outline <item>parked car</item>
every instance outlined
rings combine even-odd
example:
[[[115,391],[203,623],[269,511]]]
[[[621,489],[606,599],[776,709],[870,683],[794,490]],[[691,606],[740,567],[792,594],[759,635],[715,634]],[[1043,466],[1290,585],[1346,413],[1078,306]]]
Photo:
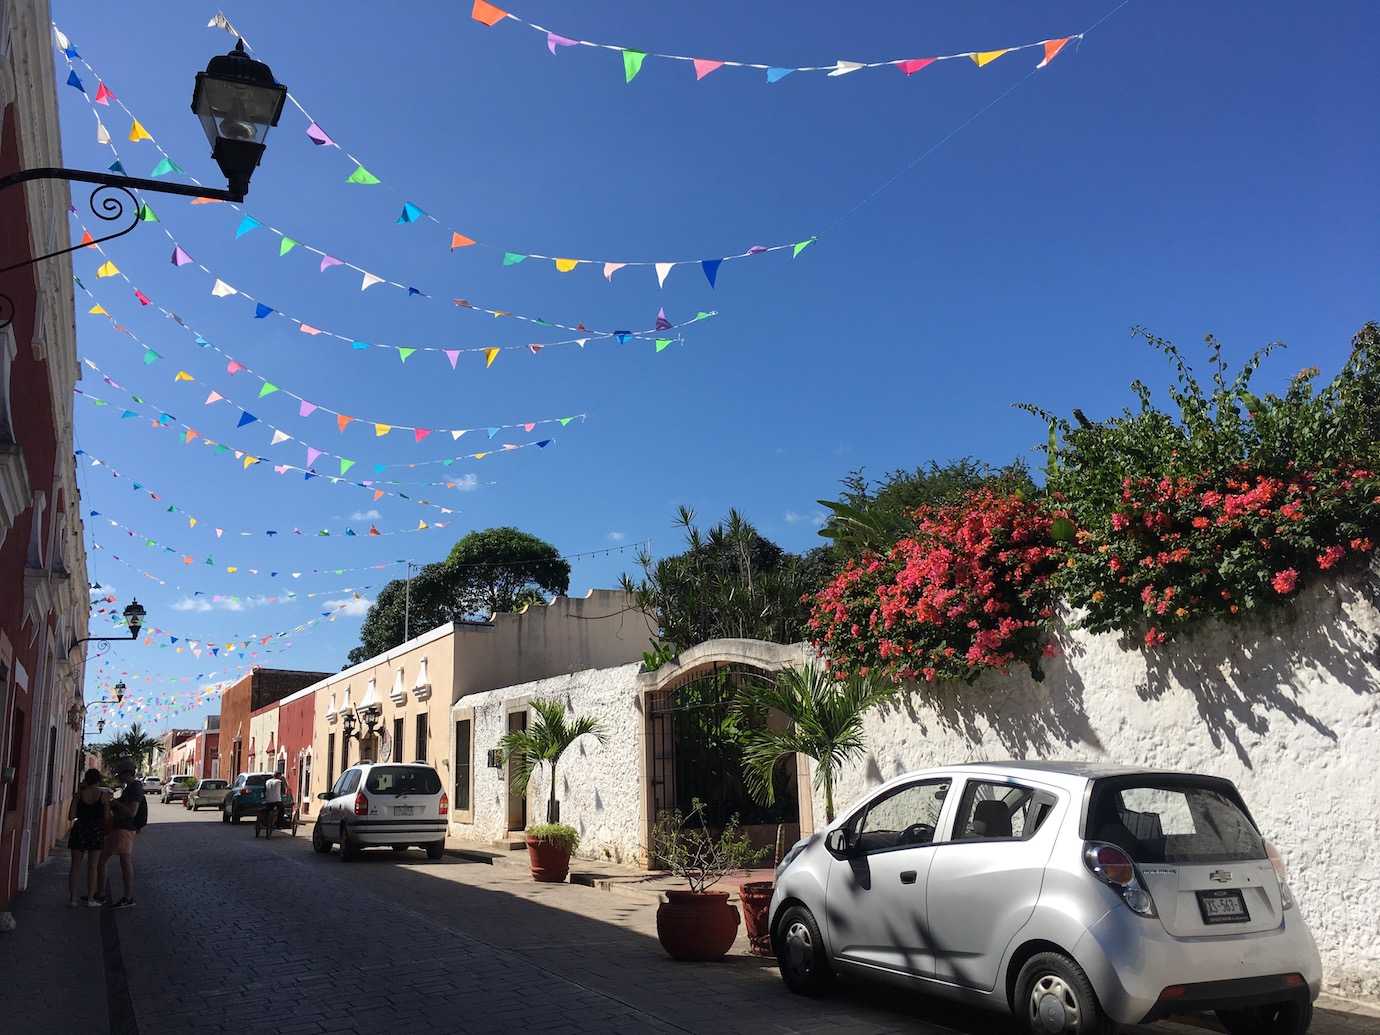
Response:
[[[332,789],[316,796],[324,803],[315,821],[312,837],[313,849],[324,855],[338,842],[344,862],[355,860],[364,847],[387,846],[400,853],[413,846],[424,847],[430,860],[442,858],[448,820],[448,799],[435,768],[422,763],[361,763],[343,772]]]
[[[161,798],[163,791],[163,787],[161,779],[156,776],[147,776],[142,779],[144,791],[146,795],[158,796]]]
[[[186,801],[190,790],[196,786],[197,782],[196,777],[183,775],[171,778],[165,786],[163,792],[163,802],[170,804],[176,801]]]
[[[264,802],[264,788],[266,783],[275,773],[240,773],[228,789],[222,804],[222,821],[228,823],[238,823],[246,816],[256,816]],[[290,802],[285,802],[285,807],[290,806]]]
[[[222,779],[203,779],[197,783],[188,794],[184,804],[187,809],[195,811],[203,807],[218,807],[223,805],[229,792],[229,782]]]
[[[769,916],[773,943],[786,985],[800,994],[819,993],[837,972],[886,979],[915,990],[963,1000],[1015,1015],[1034,1032],[1100,1032],[1176,1014],[1214,1011],[1229,1033],[1301,1033],[1307,1030],[1321,983],[1320,955],[1286,883],[1284,870],[1231,781],[1208,776],[1072,763],[1016,762],[966,765],[905,774],[878,787],[823,830],[791,848],[779,867]]]

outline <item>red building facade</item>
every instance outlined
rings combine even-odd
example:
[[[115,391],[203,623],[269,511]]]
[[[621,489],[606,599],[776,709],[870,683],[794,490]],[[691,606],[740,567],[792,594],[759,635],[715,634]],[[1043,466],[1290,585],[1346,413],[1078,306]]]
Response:
[[[309,687],[283,699],[279,706],[278,731],[278,747],[280,755],[285,756],[287,782],[294,801],[300,804],[303,816],[311,813],[310,788],[311,784],[312,749],[315,715],[315,691]]]
[[[84,648],[75,645],[87,630],[89,595],[73,453],[71,392],[78,378],[70,259],[61,256],[0,274],[0,927],[10,923],[9,901],[26,887],[30,869],[47,858],[55,842],[65,834],[65,809],[83,759],[83,706]],[[44,0],[0,0],[0,176],[25,168],[62,165],[48,7]],[[68,246],[66,184],[48,180],[0,191],[0,269]]]
[[[257,667],[225,690],[221,697],[219,737],[219,771],[221,778],[232,780],[251,765],[251,756],[262,752],[265,746],[252,743],[251,718],[254,713],[326,677],[329,673],[263,668]]]

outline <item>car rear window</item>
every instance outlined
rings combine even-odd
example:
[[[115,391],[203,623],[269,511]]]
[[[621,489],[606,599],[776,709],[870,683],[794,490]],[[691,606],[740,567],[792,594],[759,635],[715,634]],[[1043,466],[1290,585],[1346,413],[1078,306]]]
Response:
[[[210,790],[221,789],[225,788],[227,786],[226,781],[220,780],[207,780],[202,783],[202,789]]]
[[[1087,839],[1110,842],[1125,850],[1136,862],[1174,864],[1213,864],[1265,859],[1264,841],[1232,791],[1220,784],[1196,784],[1189,781],[1160,782],[1148,780],[1100,785],[1094,789],[1087,825]]]
[[[365,786],[366,790],[372,793],[401,795],[412,794],[435,794],[440,792],[442,788],[438,774],[431,767],[411,766],[376,766],[370,770]]]
[[[269,778],[269,774],[255,774],[247,776],[247,784],[253,786],[263,786]]]

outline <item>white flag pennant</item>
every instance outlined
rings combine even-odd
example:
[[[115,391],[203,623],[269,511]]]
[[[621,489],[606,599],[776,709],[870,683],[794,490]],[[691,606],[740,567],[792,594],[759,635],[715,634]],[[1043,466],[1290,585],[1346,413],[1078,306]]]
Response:
[[[675,263],[671,262],[658,262],[654,264],[659,284],[663,288],[666,279]]]

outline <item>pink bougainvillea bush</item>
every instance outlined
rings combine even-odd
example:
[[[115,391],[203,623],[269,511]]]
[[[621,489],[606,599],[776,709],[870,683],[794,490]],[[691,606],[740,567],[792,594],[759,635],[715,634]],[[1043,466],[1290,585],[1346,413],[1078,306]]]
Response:
[[[1062,440],[1052,447],[1047,490],[1071,512],[1080,530],[1056,581],[1064,600],[1081,610],[1081,624],[1094,631],[1120,631],[1156,649],[1202,618],[1232,619],[1285,604],[1315,578],[1368,563],[1380,535],[1380,333],[1373,323],[1356,334],[1348,361],[1334,380],[1315,392],[1316,368],[1299,373],[1282,396],[1257,397],[1249,391],[1252,374],[1272,348],[1256,353],[1238,374],[1229,377],[1218,344],[1209,338],[1212,384],[1203,389],[1173,344],[1150,338],[1172,361],[1179,378],[1170,392],[1178,414],[1155,409],[1145,386],[1135,385],[1142,407],[1102,423],[1052,421]]]
[[[1036,671],[1044,646],[1046,621],[1052,617],[1055,598],[1051,577],[1062,554],[1053,534],[1069,525],[1066,519],[1019,495],[982,490],[957,505],[918,508],[907,532],[885,554],[869,553],[848,563],[814,598],[809,627],[813,642],[836,673],[865,675],[876,670],[898,679],[971,679],[986,669],[1004,670],[1019,662]]]

